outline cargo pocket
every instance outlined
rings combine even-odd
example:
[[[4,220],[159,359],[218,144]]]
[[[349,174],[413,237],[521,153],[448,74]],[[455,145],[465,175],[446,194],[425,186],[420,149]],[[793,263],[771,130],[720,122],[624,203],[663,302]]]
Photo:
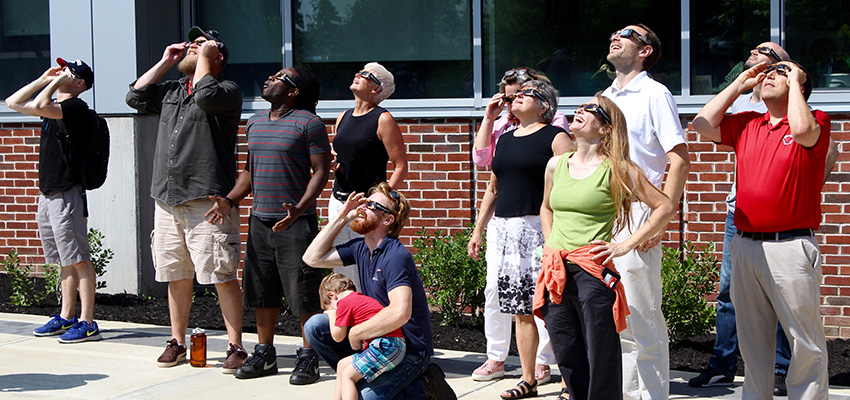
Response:
[[[226,280],[235,275],[240,258],[241,247],[239,234],[212,233],[213,247],[213,260],[215,268],[215,274],[222,280]]]

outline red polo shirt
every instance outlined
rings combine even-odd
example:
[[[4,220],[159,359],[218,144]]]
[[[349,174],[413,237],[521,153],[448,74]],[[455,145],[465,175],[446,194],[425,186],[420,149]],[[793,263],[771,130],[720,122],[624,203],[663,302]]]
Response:
[[[821,131],[817,143],[808,149],[795,142],[791,136],[787,116],[774,126],[770,122],[769,115],[752,112],[741,113],[726,116],[721,123],[721,144],[732,146],[735,150],[737,159],[737,206],[734,219],[737,229],[750,232],[776,232],[794,229],[818,229],[821,219],[821,191],[823,183],[826,156],[829,144],[830,128],[830,118],[826,113],[816,110],[812,112]]]

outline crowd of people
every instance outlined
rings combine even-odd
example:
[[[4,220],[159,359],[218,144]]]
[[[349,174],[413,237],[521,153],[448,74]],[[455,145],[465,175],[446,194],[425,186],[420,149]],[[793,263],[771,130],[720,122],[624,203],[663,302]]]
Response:
[[[222,76],[230,52],[219,32],[192,27],[187,41],[167,46],[160,60],[131,84],[125,102],[142,113],[158,115],[151,193],[156,205],[151,245],[157,281],[167,282],[172,335],[156,365],[168,368],[186,362],[186,335],[194,281],[215,285],[229,339],[222,371],[245,380],[278,373],[273,331],[283,296],[301,322],[303,340],[289,384],[304,385],[317,381],[319,357],[338,373],[335,399],[426,398],[428,389],[419,378],[431,369],[434,349],[426,294],[411,254],[397,238],[410,218],[410,203],[401,191],[408,169],[404,140],[392,114],[378,105],[395,91],[393,74],[378,63],[367,63],[351,80],[355,107],[337,116],[333,144],[316,108],[320,95],[319,77],[303,67],[287,67],[266,78],[261,95],[270,107],[250,117],[246,127],[248,158],[238,173],[235,152],[242,102],[240,87]],[[523,66],[506,71],[474,138],[473,161],[492,170],[468,247],[469,256],[477,259],[487,230],[485,305],[486,362],[471,372],[474,380],[502,379],[514,320],[522,380],[500,397],[514,399],[537,396],[537,386],[550,381],[550,365],[557,364],[561,373],[561,399],[667,399],[670,379],[667,328],[661,309],[661,238],[681,199],[690,167],[686,138],[672,93],[647,73],[661,56],[661,40],[649,27],[638,23],[611,33],[607,57],[616,74],[612,85],[577,108],[571,122],[558,109],[558,93],[545,74]],[[693,127],[703,138],[731,147],[736,155],[736,181],[730,194],[718,302],[716,357],[689,385],[699,387],[732,383],[739,347],[746,366],[743,399],[769,399],[775,394],[801,399],[827,399],[826,342],[819,311],[820,255],[814,233],[820,225],[820,190],[837,157],[828,115],[806,105],[812,86],[807,71],[776,43],[763,42],[751,51],[743,72],[705,106],[693,120]],[[79,94],[92,87],[95,74],[85,62],[63,60],[5,100],[14,111],[41,117],[38,223],[47,261],[61,265],[62,311],[32,333],[38,336],[58,335],[63,344],[101,339],[93,317],[95,284],[86,236],[85,193],[79,182],[86,166],[78,161],[95,123]],[[241,254],[238,203],[249,195],[253,197],[241,288],[236,276]],[[242,307],[255,308],[259,341],[249,355],[242,343]],[[316,201],[334,171],[327,225],[319,231]],[[178,80],[161,80],[174,65],[184,75]],[[80,293],[81,315],[76,317],[76,293]]]

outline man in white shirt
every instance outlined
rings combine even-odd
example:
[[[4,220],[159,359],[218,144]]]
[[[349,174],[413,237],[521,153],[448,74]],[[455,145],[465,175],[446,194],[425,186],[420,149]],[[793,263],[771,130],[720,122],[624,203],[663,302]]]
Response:
[[[607,59],[616,69],[616,77],[611,86],[604,91],[603,95],[613,100],[625,115],[629,130],[631,160],[641,167],[649,180],[675,202],[680,201],[690,168],[686,140],[673,96],[665,86],[649,77],[646,71],[656,63],[661,54],[661,40],[644,24],[627,26],[611,35]],[[669,394],[669,356],[667,327],[661,310],[662,292],[661,268],[662,254],[660,243],[663,233],[644,243],[637,249],[618,259],[617,264],[628,299],[630,314],[627,318],[627,328],[620,333],[623,358],[623,390],[625,399],[666,399]],[[640,227],[649,215],[649,208],[638,202],[632,206],[630,227]],[[622,241],[632,233],[627,228],[614,237],[614,241]],[[666,183],[662,183],[668,160],[670,164]]]

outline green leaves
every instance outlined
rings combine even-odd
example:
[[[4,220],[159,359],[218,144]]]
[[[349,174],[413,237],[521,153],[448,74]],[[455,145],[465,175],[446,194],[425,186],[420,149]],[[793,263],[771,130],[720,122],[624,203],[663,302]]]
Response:
[[[419,238],[415,239],[413,245],[417,250],[414,259],[419,267],[419,272],[425,287],[430,293],[428,300],[430,304],[439,308],[444,316],[441,325],[453,324],[465,313],[471,313],[476,324],[484,317],[480,311],[484,304],[484,291],[486,276],[486,263],[483,256],[477,261],[468,256],[467,247],[472,228],[469,224],[465,229],[451,236],[444,231],[428,234],[424,228],[418,232]],[[483,245],[480,254],[486,253]]]
[[[106,266],[112,259],[115,253],[110,249],[104,247],[103,243],[104,235],[98,230],[90,227],[87,237],[90,250],[91,261],[94,267],[97,278],[101,278],[105,273]],[[105,281],[98,280],[96,284],[96,289],[106,288],[107,285]]]
[[[714,307],[709,305],[706,296],[711,293],[715,292],[715,285],[718,280],[718,262],[713,253],[714,245],[710,243],[699,251],[690,241],[686,241],[681,248],[663,248],[662,272],[663,290],[662,310],[667,321],[669,335],[675,340],[707,334],[715,324],[716,312]]]

